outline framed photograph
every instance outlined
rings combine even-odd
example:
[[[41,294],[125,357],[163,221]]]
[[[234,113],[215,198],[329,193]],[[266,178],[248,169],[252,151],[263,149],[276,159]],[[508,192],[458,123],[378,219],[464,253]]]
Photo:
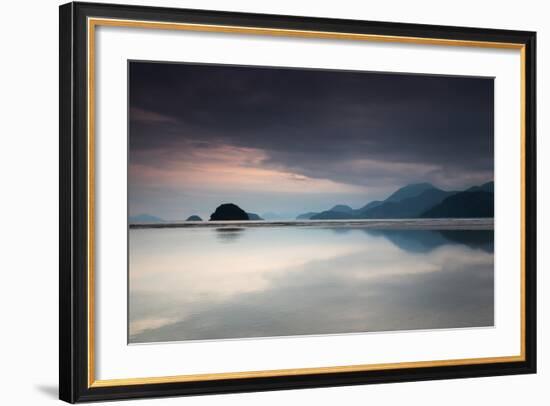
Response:
[[[530,373],[536,372],[536,293],[535,32],[531,32],[83,3],[70,3],[60,7],[60,399],[70,402],[300,388]]]

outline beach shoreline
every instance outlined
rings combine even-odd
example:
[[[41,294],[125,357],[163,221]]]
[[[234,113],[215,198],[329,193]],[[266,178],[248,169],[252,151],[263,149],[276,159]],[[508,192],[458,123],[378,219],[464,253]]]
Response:
[[[494,218],[489,218],[459,219],[455,218],[453,219],[369,219],[347,220],[305,220],[283,221],[204,221],[200,222],[196,221],[169,222],[159,223],[141,223],[129,224],[129,229],[172,228],[243,228],[266,227],[321,227],[330,228],[335,227],[358,228],[380,229],[443,230],[490,230],[494,229]]]

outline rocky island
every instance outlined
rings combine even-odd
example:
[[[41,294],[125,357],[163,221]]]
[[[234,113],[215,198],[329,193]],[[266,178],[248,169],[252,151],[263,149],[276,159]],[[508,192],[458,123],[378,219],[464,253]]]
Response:
[[[225,203],[217,207],[214,213],[212,213],[210,217],[210,221],[228,221],[249,220],[248,214],[242,209],[236,205],[232,203]]]

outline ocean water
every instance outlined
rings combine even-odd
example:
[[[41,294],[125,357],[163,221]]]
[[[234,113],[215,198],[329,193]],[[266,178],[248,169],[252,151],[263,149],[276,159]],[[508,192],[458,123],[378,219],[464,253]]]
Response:
[[[494,250],[492,222],[476,220],[471,222],[424,223],[380,222],[349,223],[325,222],[310,226],[266,224],[259,226],[241,223],[208,224],[186,227],[130,228],[129,236],[129,343],[135,343],[330,334],[426,329],[486,327],[494,324]]]

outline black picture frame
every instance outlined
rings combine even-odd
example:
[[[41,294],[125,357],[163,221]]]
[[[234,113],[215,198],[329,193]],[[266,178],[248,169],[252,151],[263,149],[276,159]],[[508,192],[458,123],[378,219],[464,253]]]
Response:
[[[59,398],[68,402],[76,402],[153,397],[244,392],[442,379],[536,373],[536,89],[536,36],[534,32],[333,19],[151,7],[85,3],[76,2],[60,6],[60,104],[59,108],[60,142],[59,180],[60,184],[59,318]],[[87,172],[87,127],[88,123],[87,92],[87,19],[90,17],[202,24],[340,33],[518,44],[522,46],[525,60],[524,85],[524,230],[524,339],[524,359],[519,361],[361,371],[246,378],[221,379],[204,381],[154,383],[95,387],[89,383],[89,354],[88,350],[89,330],[88,296],[90,292],[87,279],[88,255],[88,207],[90,203]]]

